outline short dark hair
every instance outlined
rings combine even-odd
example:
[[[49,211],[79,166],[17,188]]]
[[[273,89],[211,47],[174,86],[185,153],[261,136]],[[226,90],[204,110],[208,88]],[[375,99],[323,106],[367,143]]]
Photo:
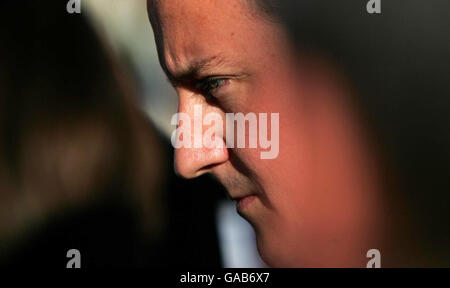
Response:
[[[258,12],[270,17],[277,18],[279,6],[278,0],[246,0],[249,4],[250,6],[255,8]]]

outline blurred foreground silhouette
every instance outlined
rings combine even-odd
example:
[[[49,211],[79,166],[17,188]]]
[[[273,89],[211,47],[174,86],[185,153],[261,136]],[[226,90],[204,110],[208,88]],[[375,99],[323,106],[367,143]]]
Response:
[[[214,206],[222,189],[206,177],[193,181],[185,181],[174,175],[172,167],[172,149],[135,104],[137,96],[134,80],[103,41],[97,35],[83,15],[71,15],[66,12],[67,1],[28,1],[0,1],[0,142],[0,266],[48,266],[65,268],[67,251],[74,248],[81,251],[82,267],[127,267],[220,266],[220,259],[214,224]]]

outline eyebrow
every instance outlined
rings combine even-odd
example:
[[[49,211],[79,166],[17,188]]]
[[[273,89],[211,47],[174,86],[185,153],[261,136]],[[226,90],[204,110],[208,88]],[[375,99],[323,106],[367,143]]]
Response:
[[[167,76],[169,81],[174,85],[175,85],[196,79],[204,77],[205,71],[214,67],[223,65],[225,61],[222,57],[218,56],[213,56],[205,58],[196,60],[191,62],[186,69],[178,71],[171,73],[165,64],[163,68]]]

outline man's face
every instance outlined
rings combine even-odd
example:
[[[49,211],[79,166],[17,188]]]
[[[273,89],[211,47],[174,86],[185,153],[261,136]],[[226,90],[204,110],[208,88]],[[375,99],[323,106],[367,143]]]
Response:
[[[180,148],[175,151],[175,170],[184,177],[191,178],[207,173],[212,174],[226,187],[231,198],[238,201],[238,212],[253,225],[256,233],[259,250],[263,258],[269,265],[290,266],[354,265],[361,252],[366,222],[367,204],[370,193],[358,193],[368,175],[356,175],[349,172],[357,170],[363,171],[359,159],[365,157],[355,143],[357,138],[349,127],[350,120],[344,117],[344,101],[333,102],[341,90],[338,84],[323,75],[321,65],[292,57],[289,44],[281,26],[257,13],[245,1],[237,0],[216,1],[194,0],[164,0],[155,5],[149,5],[150,19],[154,28],[161,64],[179,94],[179,111],[194,117],[194,105],[201,104],[203,115],[213,111],[222,116],[225,124],[225,113],[279,113],[279,155],[273,159],[260,159],[261,148]]]

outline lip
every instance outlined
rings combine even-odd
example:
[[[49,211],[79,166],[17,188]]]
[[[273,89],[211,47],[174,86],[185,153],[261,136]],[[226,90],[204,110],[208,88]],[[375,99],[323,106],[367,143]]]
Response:
[[[256,200],[257,195],[252,194],[252,195],[245,196],[234,200],[238,201],[237,202],[236,206],[238,211],[243,211],[251,205],[252,201],[253,203],[255,199]]]

